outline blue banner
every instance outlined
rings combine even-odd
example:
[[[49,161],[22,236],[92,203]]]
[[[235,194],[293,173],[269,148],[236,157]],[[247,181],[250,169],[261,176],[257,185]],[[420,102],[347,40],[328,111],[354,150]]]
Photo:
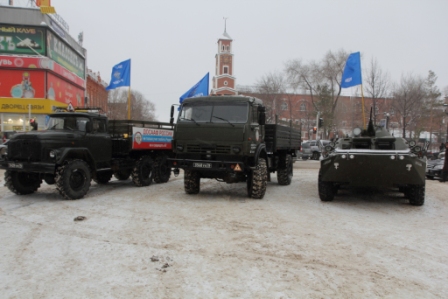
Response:
[[[357,52],[350,54],[346,62],[345,68],[342,76],[341,83],[341,88],[346,88],[362,84],[361,64],[360,61],[360,52]]]
[[[114,66],[112,70],[110,85],[105,89],[107,90],[111,90],[119,87],[126,86],[130,86],[130,79],[131,63],[131,59],[122,62]]]
[[[202,79],[189,90],[180,97],[180,103],[182,103],[184,99],[188,98],[193,97],[207,96],[209,93],[209,73],[207,73]]]

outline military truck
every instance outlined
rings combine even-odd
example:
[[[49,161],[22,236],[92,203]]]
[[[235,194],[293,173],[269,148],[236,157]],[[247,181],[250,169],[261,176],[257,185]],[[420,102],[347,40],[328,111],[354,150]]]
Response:
[[[196,194],[200,192],[200,178],[213,178],[222,182],[230,183],[247,182],[247,196],[256,199],[261,199],[265,196],[267,181],[270,181],[270,173],[277,172],[277,180],[280,185],[290,185],[293,174],[293,158],[300,147],[301,141],[301,131],[294,129],[291,122],[282,126],[276,117],[276,124],[266,124],[265,108],[261,100],[253,97],[241,96],[207,96],[185,99],[180,108],[173,138],[173,149],[175,157],[170,159],[175,174],[179,172],[179,168],[184,170],[184,189],[187,194]]]
[[[425,181],[426,159],[423,154],[422,148],[413,141],[408,141],[403,138],[391,136],[385,128],[380,127],[374,128],[371,118],[367,129],[355,128],[352,137],[340,138],[335,142],[331,142],[325,148],[321,162],[318,178],[318,190],[321,201],[332,201],[341,186],[389,188],[396,188],[408,198],[411,205],[420,206],[424,204],[425,196]]]
[[[140,187],[150,185],[153,179],[156,183],[168,182],[171,171],[166,159],[172,155],[171,142],[173,131],[173,125],[168,123],[128,120],[109,120],[97,109],[81,108],[74,111],[57,111],[49,116],[46,129],[42,131],[32,131],[12,136],[8,143],[8,149],[6,157],[0,161],[0,168],[5,169],[5,186],[15,193],[21,195],[30,194],[38,190],[43,180],[48,184],[55,184],[60,194],[67,199],[80,199],[88,192],[92,179],[99,184],[105,184],[109,182],[113,175],[119,180],[127,180],[131,175],[134,185]]]

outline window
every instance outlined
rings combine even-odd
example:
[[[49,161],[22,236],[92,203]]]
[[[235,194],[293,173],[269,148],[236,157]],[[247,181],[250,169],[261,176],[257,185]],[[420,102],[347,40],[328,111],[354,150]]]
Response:
[[[284,102],[281,104],[281,110],[285,111],[288,110],[288,104]]]
[[[303,101],[300,105],[300,111],[306,111],[306,103],[303,103]]]
[[[199,103],[193,105],[187,104],[183,105],[181,113],[179,117],[179,121],[191,121],[195,123],[211,122],[214,123],[245,123],[248,118],[248,107],[247,103],[233,103],[229,104],[225,103]]]
[[[223,72],[224,74],[228,74],[228,66],[224,66],[223,68]]]
[[[230,50],[230,46],[228,44],[226,47],[227,52],[228,51]]]
[[[390,114],[390,115],[394,115],[395,113],[394,109],[392,108],[391,107]]]
[[[222,51],[226,50],[225,49],[225,46],[223,44],[222,46]]]
[[[228,85],[228,81],[224,81],[224,85],[227,86]]]

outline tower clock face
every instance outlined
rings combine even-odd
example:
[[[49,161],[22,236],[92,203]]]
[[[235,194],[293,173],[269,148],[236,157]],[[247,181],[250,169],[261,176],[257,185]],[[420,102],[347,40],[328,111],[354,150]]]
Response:
[[[223,55],[222,60],[224,63],[229,63],[231,60],[229,56],[224,56]]]

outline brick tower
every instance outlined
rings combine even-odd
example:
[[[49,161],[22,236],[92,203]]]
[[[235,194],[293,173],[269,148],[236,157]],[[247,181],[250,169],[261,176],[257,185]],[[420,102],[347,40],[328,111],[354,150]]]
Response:
[[[211,93],[217,95],[235,95],[238,93],[235,89],[235,78],[233,75],[233,62],[234,62],[232,50],[232,39],[226,31],[226,23],[225,25],[225,29],[222,37],[219,38],[217,43],[218,45],[218,50],[215,56],[216,61],[215,68],[215,75],[213,78],[213,88]]]

